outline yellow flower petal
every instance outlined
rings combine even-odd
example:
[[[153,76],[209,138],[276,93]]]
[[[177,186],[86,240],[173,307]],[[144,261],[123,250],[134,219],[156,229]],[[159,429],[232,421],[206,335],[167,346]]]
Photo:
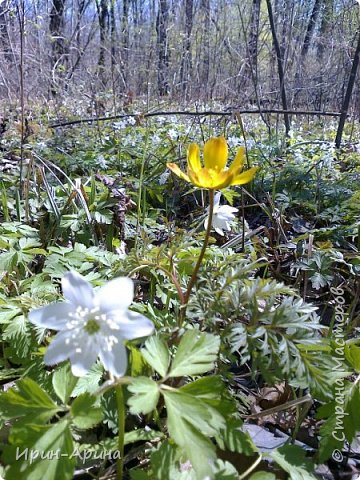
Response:
[[[200,170],[201,166],[200,157],[200,149],[198,145],[196,144],[191,144],[188,149],[187,156],[188,165],[191,170],[195,172],[199,170]]]
[[[202,168],[196,172],[193,171],[189,169],[188,172],[190,178],[192,182],[193,183],[197,186],[201,188],[211,188],[212,183],[212,179],[207,169],[203,168]]]
[[[235,176],[231,182],[231,185],[242,185],[250,182],[253,178],[255,174],[258,169],[258,167],[252,167],[250,169]]]
[[[245,156],[245,149],[242,145],[238,150],[235,158],[231,165],[230,164],[229,171],[230,173],[235,175],[241,172],[243,168],[244,164]]]
[[[202,167],[200,159],[200,150],[198,144],[191,144],[188,149],[187,156],[188,167],[187,174],[182,171],[176,163],[168,163],[167,167],[179,177],[191,183],[200,188],[218,190],[225,188],[231,185],[241,185],[250,182],[258,169],[258,167],[254,167],[240,174],[244,164],[245,152],[244,147],[240,147],[237,152],[236,156],[229,169],[225,169],[228,153],[228,148],[224,137],[214,137],[207,141],[204,147],[204,167]]]
[[[226,172],[221,172],[221,175],[218,175],[216,184],[213,188],[220,190],[229,186],[232,184],[232,181],[234,177],[235,176],[228,171],[224,171]]]
[[[167,163],[167,168],[169,168],[174,174],[188,182],[191,183],[191,181],[189,177],[181,170],[177,164],[173,163]]]
[[[220,189],[230,185],[234,175],[229,175],[228,171],[219,172],[215,170],[203,168],[196,173],[189,170],[189,176],[192,182],[196,185],[202,188],[211,189]]]
[[[228,147],[226,141],[224,137],[213,137],[206,142],[204,146],[204,164],[206,168],[220,171],[224,169],[227,161],[228,155]]]

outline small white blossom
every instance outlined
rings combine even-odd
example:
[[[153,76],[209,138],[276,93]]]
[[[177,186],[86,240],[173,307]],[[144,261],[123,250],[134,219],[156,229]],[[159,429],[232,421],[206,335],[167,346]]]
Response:
[[[102,169],[106,169],[108,168],[108,164],[106,160],[103,155],[99,155],[98,159],[98,163],[99,165]]]
[[[227,142],[230,148],[231,147],[236,147],[244,144],[241,139],[235,136],[231,136],[227,138]]]
[[[45,364],[52,365],[70,359],[72,372],[76,376],[82,376],[86,374],[99,357],[106,369],[115,376],[121,376],[125,374],[127,367],[127,354],[123,341],[153,334],[154,327],[151,321],[143,315],[127,310],[133,300],[134,292],[133,282],[128,278],[124,277],[116,278],[94,292],[90,284],[79,274],[75,272],[67,272],[62,279],[62,290],[66,301],[47,305],[29,313],[29,320],[38,326],[59,331],[47,349],[44,359]]]
[[[151,143],[156,144],[154,145],[161,143],[161,139],[159,135],[157,134],[153,134],[155,135],[152,135],[151,139]]]
[[[123,146],[127,146],[129,145],[134,147],[136,144],[136,137],[135,139],[132,135],[128,135],[123,138]]]
[[[173,141],[178,139],[178,132],[174,129],[169,129],[167,133],[171,140],[173,140]]]
[[[113,127],[116,129],[122,129],[126,128],[127,125],[127,121],[125,120],[119,120],[121,121],[115,122],[113,123]]]
[[[239,212],[237,208],[226,205],[220,205],[221,192],[219,192],[215,195],[214,204],[214,208],[212,222],[212,226],[217,233],[222,236],[224,235],[223,230],[230,231],[235,217],[234,213]],[[204,224],[206,230],[208,225],[209,217],[206,217]],[[206,210],[209,212],[209,209]]]
[[[162,116],[158,116],[157,118],[156,116],[156,120],[158,124],[163,125],[166,121],[166,117]]]
[[[164,185],[167,181],[170,175],[170,172],[168,171],[166,171],[162,173],[159,177],[159,183],[160,185]]]
[[[336,158],[336,148],[334,143],[329,143],[321,146],[321,150],[325,153],[324,154],[322,158],[322,162],[323,166],[329,169],[333,169],[333,166],[334,158]]]

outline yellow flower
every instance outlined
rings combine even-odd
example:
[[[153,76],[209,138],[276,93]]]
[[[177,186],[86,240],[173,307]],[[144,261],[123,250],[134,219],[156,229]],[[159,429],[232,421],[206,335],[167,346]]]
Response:
[[[232,185],[240,185],[245,184],[251,181],[259,167],[253,167],[246,171],[242,172],[244,164],[245,155],[245,151],[244,147],[240,147],[232,164],[227,169],[226,166],[228,155],[228,147],[224,137],[213,137],[206,142],[204,148],[204,166],[202,166],[200,159],[200,147],[196,144],[191,144],[188,149],[187,156],[187,174],[182,171],[176,163],[168,163],[167,166],[171,171],[181,178],[201,188],[212,189],[222,189]]]

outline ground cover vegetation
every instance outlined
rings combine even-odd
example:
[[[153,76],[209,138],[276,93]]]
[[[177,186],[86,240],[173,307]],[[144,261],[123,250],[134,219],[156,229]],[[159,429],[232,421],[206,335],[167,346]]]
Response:
[[[281,478],[314,478],[322,472],[332,476],[356,468],[359,395],[359,348],[357,344],[359,289],[359,149],[357,124],[346,127],[347,142],[341,152],[334,150],[335,124],[306,118],[294,125],[287,139],[280,125],[268,129],[260,119],[236,117],[130,117],[96,126],[87,124],[50,130],[42,128],[26,140],[23,166],[15,159],[20,147],[16,126],[5,135],[1,182],[1,276],[2,382],[4,390],[0,397],[4,478],[92,478],[112,477],[117,467],[117,478]],[[98,333],[96,315],[73,317],[86,320],[82,327],[75,322],[77,344],[56,341],[61,322],[69,313],[62,308],[63,294],[71,311],[81,313],[90,288],[88,281],[103,300],[100,314],[115,310],[127,351],[121,358],[114,352],[113,362],[86,345]],[[211,204],[217,185],[203,172],[194,176],[204,165],[227,175],[210,221]],[[245,185],[229,185],[231,168],[242,176],[248,172]],[[186,172],[186,157],[194,172],[185,177],[174,165]],[[122,277],[133,280],[134,292],[130,294],[125,280],[113,280]],[[329,461],[335,450],[343,456],[342,461]],[[226,205],[227,218],[218,210]],[[79,359],[73,352],[81,347]]]
[[[360,349],[359,340],[360,300],[360,144],[359,109],[360,9],[358,0],[251,0],[156,0],[73,0],[3,0],[0,9],[0,480],[116,479],[121,480],[267,480],[358,479],[360,470]]]

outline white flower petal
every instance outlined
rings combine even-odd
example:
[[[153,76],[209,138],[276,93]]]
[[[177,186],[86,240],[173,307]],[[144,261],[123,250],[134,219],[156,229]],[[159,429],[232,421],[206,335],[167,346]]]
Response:
[[[216,218],[220,221],[224,221],[225,222],[234,220],[234,215],[230,214],[218,214]]]
[[[213,227],[216,228],[226,228],[227,224],[227,220],[220,217],[214,217],[213,220]]]
[[[130,340],[136,338],[148,336],[152,334],[154,330],[154,326],[152,322],[146,317],[136,312],[128,311],[124,312],[112,312],[108,317],[115,321],[119,327],[119,335],[124,339]],[[115,330],[115,335],[117,334]]]
[[[126,373],[127,367],[127,354],[125,346],[124,346],[121,338],[119,338],[117,343],[114,344],[111,349],[102,348],[99,354],[100,359],[104,366],[106,370],[115,376],[122,376]]]
[[[238,209],[234,207],[232,207],[228,205],[222,205],[219,209],[219,213],[223,213],[232,215],[237,212],[238,212]]]
[[[99,354],[99,351],[90,335],[86,339],[84,342],[79,342],[80,345],[72,352],[70,357],[71,367],[72,372],[74,376],[80,377],[85,375],[90,369],[96,361]]]
[[[65,328],[66,324],[69,320],[69,314],[74,312],[74,305],[66,302],[61,302],[59,303],[53,303],[31,311],[28,316],[30,322],[38,326],[55,330],[61,330]]]
[[[220,203],[221,193],[222,192],[218,192],[215,194],[214,201],[214,208],[218,207]]]
[[[47,365],[53,365],[61,362],[65,360],[70,357],[75,348],[73,342],[74,331],[72,329],[71,331],[67,330],[57,334],[50,344],[45,354],[44,359],[44,363]]]
[[[126,277],[120,277],[112,280],[95,292],[95,303],[99,306],[102,313],[110,312],[116,310],[126,310],[133,301],[134,293],[134,286],[132,280]]]
[[[89,282],[88,282],[78,273],[73,271],[65,273],[62,279],[62,288],[64,297],[70,302],[77,306],[91,309],[93,306],[93,300],[94,294],[93,289]]]

